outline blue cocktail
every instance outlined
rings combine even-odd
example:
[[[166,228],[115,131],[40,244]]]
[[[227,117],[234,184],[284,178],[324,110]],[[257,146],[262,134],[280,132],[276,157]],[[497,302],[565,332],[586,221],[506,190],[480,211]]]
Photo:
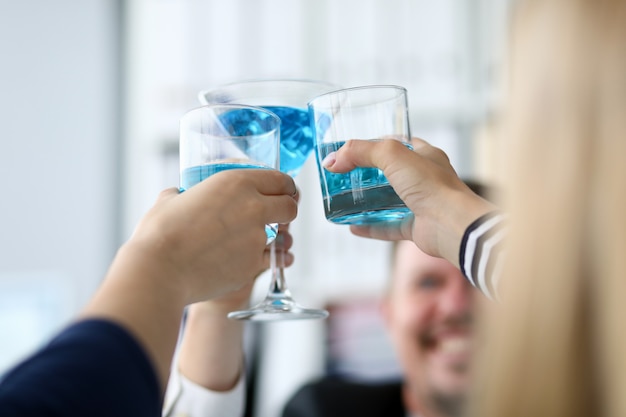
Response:
[[[411,149],[407,98],[405,89],[397,86],[365,86],[334,91],[317,97],[309,102],[308,107],[313,124],[316,141],[316,156],[326,218],[333,223],[359,225],[393,221],[401,221],[412,216],[412,212],[406,206],[393,189],[382,171],[376,168],[358,168],[346,173],[334,173],[327,170],[322,166],[322,162],[327,155],[338,150],[350,139],[377,141],[385,139],[397,140]]]
[[[190,111],[183,116],[180,121],[180,190],[185,191],[218,172],[235,169],[279,169],[279,159],[280,119],[274,114],[262,108],[238,105],[227,104],[201,107]],[[278,224],[268,224],[265,228],[268,243],[274,240],[278,232]]]
[[[337,89],[338,87],[327,83],[307,80],[254,80],[230,84],[200,93],[200,101],[205,104],[218,103],[235,103],[260,106],[276,114],[281,120],[280,157],[280,170],[292,176],[297,175],[314,148],[314,138],[307,107],[307,102],[318,95]],[[267,320],[324,318],[329,314],[324,310],[309,309],[299,306],[293,299],[285,283],[282,258],[277,263],[275,245],[271,244],[271,259],[272,279],[269,291],[265,299],[256,306],[248,310],[230,313],[229,317],[234,319]]]
[[[401,220],[412,213],[390,185],[382,170],[375,168],[356,168],[347,173],[333,173],[318,167],[320,172],[325,215],[329,221],[339,224],[368,224],[380,222]],[[322,143],[316,147],[320,162],[330,153],[338,150],[345,142]],[[410,148],[409,144],[405,145]]]

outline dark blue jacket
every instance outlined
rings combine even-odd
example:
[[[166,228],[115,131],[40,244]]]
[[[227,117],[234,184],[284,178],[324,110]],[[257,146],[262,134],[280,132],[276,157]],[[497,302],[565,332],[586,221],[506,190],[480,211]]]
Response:
[[[125,330],[116,324],[103,320],[87,320],[75,323],[64,330],[42,349],[7,373],[0,383],[0,417],[37,417],[41,416],[60,417],[160,417],[162,402],[157,376],[146,354],[135,339]]]

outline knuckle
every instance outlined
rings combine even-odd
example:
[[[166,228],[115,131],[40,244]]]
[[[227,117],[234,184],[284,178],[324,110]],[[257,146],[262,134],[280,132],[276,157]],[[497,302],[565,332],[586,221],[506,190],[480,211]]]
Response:
[[[395,165],[393,164],[398,161],[399,153],[406,151],[407,148],[404,146],[402,142],[395,140],[384,140],[378,145],[381,147],[378,155],[377,160],[379,164],[379,168],[384,169],[389,166]]]
[[[449,162],[449,158],[447,154],[441,149],[436,147],[431,147],[433,156],[435,158],[442,161]]]
[[[242,170],[232,170],[230,173],[232,174],[228,181],[228,186],[223,188],[225,190],[229,190],[238,192],[249,189],[251,186],[251,176],[245,174]]]
[[[353,139],[346,141],[346,143],[340,148],[345,152],[351,152],[353,151],[356,146],[357,148],[359,144],[359,140]]]
[[[245,211],[251,215],[258,215],[263,212],[266,208],[266,207],[260,199],[256,198],[247,198],[244,207]]]
[[[393,139],[386,139],[381,142],[381,146],[385,152],[389,152],[391,153],[395,152],[399,149],[404,146],[400,141]]]
[[[161,200],[169,198],[170,196],[179,194],[179,192],[178,188],[171,187],[166,189],[165,189],[160,192],[157,197],[157,200]]]
[[[274,173],[276,177],[275,181],[280,181],[280,182],[285,193],[290,194],[292,193],[295,187],[295,183],[293,179],[293,178],[286,174],[277,171]]]
[[[288,204],[288,213],[287,213],[290,220],[294,220],[297,216],[298,210],[298,203],[293,199],[289,199]]]

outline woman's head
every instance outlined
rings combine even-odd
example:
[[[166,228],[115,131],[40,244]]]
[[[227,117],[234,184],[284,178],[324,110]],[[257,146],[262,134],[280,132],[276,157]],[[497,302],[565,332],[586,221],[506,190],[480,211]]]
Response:
[[[485,327],[491,348],[481,363],[485,384],[476,409],[483,416],[513,416],[544,415],[555,416],[626,415],[626,402],[618,391],[626,384],[626,341],[621,322],[626,313],[626,303],[621,298],[626,289],[626,0],[529,0],[518,4],[514,20],[507,86],[508,99],[501,135],[505,172],[505,208],[511,215],[510,239],[507,252],[508,265],[503,276],[503,298],[497,318],[488,320]]]

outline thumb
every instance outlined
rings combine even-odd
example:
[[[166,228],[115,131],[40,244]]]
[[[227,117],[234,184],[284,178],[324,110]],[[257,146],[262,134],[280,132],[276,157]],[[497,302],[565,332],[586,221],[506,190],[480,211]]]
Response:
[[[404,158],[407,151],[412,155],[412,151],[401,142],[397,140],[387,139],[383,140],[372,141],[364,140],[349,140],[337,151],[327,155],[322,162],[323,167],[332,172],[342,173],[350,171],[357,167],[376,167],[384,171],[395,161],[400,158]]]

